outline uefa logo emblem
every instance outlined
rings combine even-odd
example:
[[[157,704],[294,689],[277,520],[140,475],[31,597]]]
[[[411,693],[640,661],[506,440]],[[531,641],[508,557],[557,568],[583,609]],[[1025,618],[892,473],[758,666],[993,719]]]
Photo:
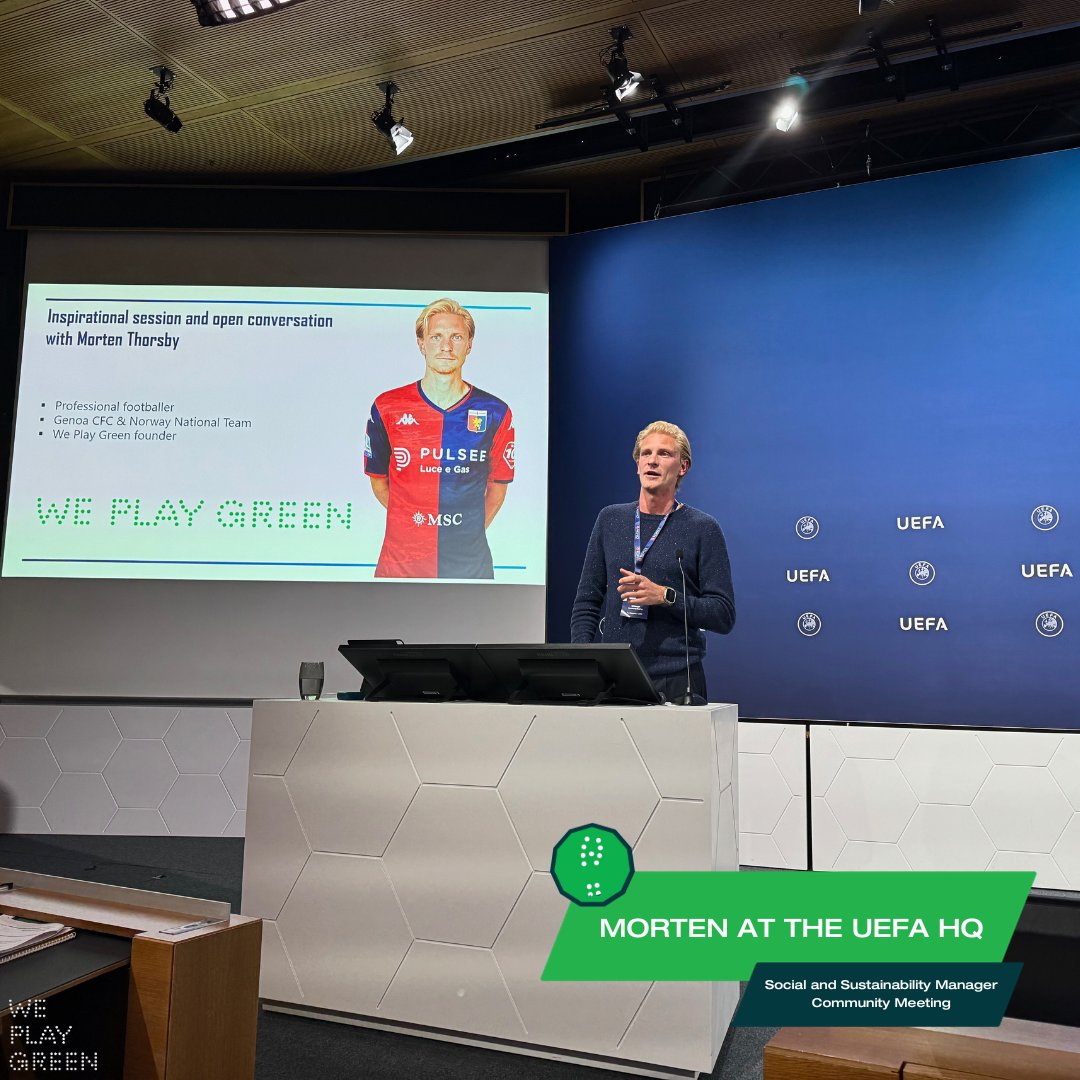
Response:
[[[816,537],[819,532],[819,523],[817,519],[812,516],[804,516],[797,521],[795,529],[797,535],[802,539],[810,540]]]
[[[1041,531],[1049,531],[1055,528],[1059,522],[1059,515],[1057,510],[1052,506],[1044,504],[1036,507],[1032,512],[1031,517],[1031,522],[1033,526]]]
[[[933,582],[936,576],[935,569],[932,564],[926,561],[917,561],[910,566],[909,571],[909,578],[914,584],[922,586],[928,585]]]
[[[1052,611],[1042,611],[1035,620],[1035,628],[1042,637],[1052,638],[1058,636],[1064,628],[1064,619],[1059,613]]]
[[[821,630],[821,619],[816,613],[810,612],[805,612],[798,617],[796,625],[798,630],[803,636],[810,637],[814,636]]]

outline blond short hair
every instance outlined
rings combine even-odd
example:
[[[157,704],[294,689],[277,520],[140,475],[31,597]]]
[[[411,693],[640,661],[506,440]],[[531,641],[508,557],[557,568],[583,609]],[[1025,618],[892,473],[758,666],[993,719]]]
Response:
[[[684,431],[676,425],[669,422],[657,420],[651,423],[638,433],[633,450],[633,459],[635,463],[639,460],[642,442],[652,434],[661,434],[671,437],[676,441],[679,451],[680,459],[686,463],[688,473],[692,463],[692,456],[689,441]],[[677,482],[681,483],[682,477]]]
[[[468,332],[470,343],[473,339],[475,334],[475,324],[471,313],[457,301],[449,298],[442,298],[428,304],[419,315],[416,321],[416,336],[418,341],[423,340],[426,332],[426,323],[431,316],[437,314],[447,314],[459,316],[463,318],[468,328]]]

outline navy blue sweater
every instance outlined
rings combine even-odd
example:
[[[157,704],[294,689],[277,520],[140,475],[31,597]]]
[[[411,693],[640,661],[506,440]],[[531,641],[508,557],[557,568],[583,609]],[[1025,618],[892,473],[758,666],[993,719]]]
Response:
[[[684,669],[686,661],[683,639],[684,605],[688,616],[690,663],[700,662],[705,652],[704,629],[723,634],[730,632],[736,619],[730,567],[723,531],[715,518],[684,504],[673,512],[644,560],[640,573],[657,584],[677,590],[675,606],[649,605],[647,620],[629,619],[620,616],[621,599],[617,591],[620,569],[634,570],[634,503],[606,506],[597,517],[589,542],[571,616],[571,642],[631,642],[650,676],[672,675]],[[641,514],[641,541],[644,548],[662,518],[658,516]],[[687,581],[685,598],[675,551],[681,548]]]

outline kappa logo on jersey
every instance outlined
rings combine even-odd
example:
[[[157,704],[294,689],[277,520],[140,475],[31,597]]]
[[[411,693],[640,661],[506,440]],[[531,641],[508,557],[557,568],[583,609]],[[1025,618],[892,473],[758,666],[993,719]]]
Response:
[[[910,566],[909,571],[909,577],[912,582],[917,585],[922,586],[928,585],[933,582],[936,576],[936,571],[932,564],[926,561],[917,561]]]
[[[1033,510],[1031,516],[1031,521],[1034,527],[1042,531],[1049,531],[1055,528],[1059,522],[1059,515],[1057,510],[1053,506],[1047,505],[1040,505]]]
[[[804,636],[810,637],[815,635],[821,630],[821,619],[815,612],[805,612],[798,617],[796,626],[799,632]]]
[[[411,463],[411,453],[406,447],[394,447],[393,454],[397,470],[400,471],[406,468]]]
[[[818,535],[820,526],[818,520],[812,516],[804,516],[797,521],[795,530],[797,535],[803,539],[813,539]]]
[[[397,426],[418,426],[419,423],[411,413],[403,413],[396,422]]]
[[[487,427],[488,415],[487,410],[479,410],[469,409],[468,414],[467,427],[470,432],[479,433],[486,431]]]
[[[510,469],[515,469],[515,443],[513,442],[508,443],[503,452],[503,456],[504,460]]]
[[[1041,636],[1048,638],[1056,637],[1063,631],[1064,621],[1061,615],[1054,611],[1044,611],[1039,614],[1035,621],[1036,629]]]

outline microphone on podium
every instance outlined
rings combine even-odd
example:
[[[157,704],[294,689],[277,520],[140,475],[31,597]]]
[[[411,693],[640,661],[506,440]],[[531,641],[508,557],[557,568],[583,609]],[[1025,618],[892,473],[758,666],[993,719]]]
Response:
[[[693,705],[693,694],[691,686],[688,629],[688,616],[687,603],[686,578],[683,560],[683,552],[680,547],[675,553],[679,565],[682,583],[682,594],[684,613],[684,647],[686,659],[687,681],[685,695],[678,701],[678,705]]]

